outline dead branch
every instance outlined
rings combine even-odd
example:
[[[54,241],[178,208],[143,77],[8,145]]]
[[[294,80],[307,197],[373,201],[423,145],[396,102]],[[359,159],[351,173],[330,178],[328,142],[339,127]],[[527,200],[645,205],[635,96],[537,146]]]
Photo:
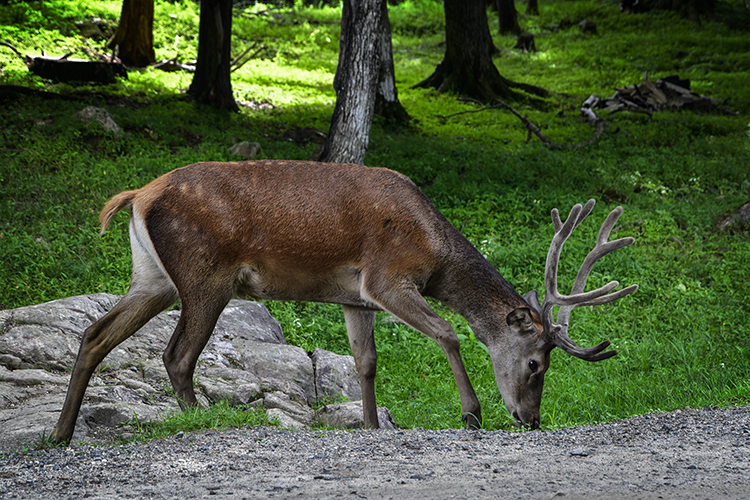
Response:
[[[604,131],[608,127],[612,127],[618,132],[620,127],[613,127],[606,120],[598,117],[591,108],[593,107],[591,97],[581,106],[581,113],[595,128],[594,134],[590,138],[583,142],[576,144],[568,145],[557,143],[549,139],[539,128],[509,105],[500,99],[496,98],[496,104],[488,105],[478,109],[472,110],[468,110],[448,115],[436,115],[440,118],[445,119],[459,115],[484,111],[490,109],[505,108],[521,120],[528,131],[527,142],[531,140],[532,134],[537,136],[548,148],[557,150],[564,149],[579,149],[590,145],[594,143]],[[467,102],[482,103],[472,98],[461,98],[460,101]]]
[[[15,54],[25,62],[27,57],[20,53],[15,47],[8,43],[0,41],[0,45],[10,48]]]
[[[685,109],[702,112],[719,112],[725,114],[738,114],[711,98],[698,95],[690,90],[690,80],[681,79],[676,74],[653,82],[646,71],[641,83],[615,89],[615,94],[608,98],[600,98],[593,93],[592,97],[596,98],[596,103],[590,107],[607,110],[612,113],[622,111],[626,111],[643,113],[652,117],[653,113],[665,111],[679,111]]]
[[[168,72],[179,71],[181,70],[192,73],[195,73],[196,69],[195,64],[183,64],[178,62],[179,55],[170,59],[164,60],[160,62],[153,64],[153,68]]]
[[[253,44],[244,51],[231,62],[230,67],[230,73],[239,70],[243,66],[249,61],[254,58],[263,50],[267,48],[265,45],[262,45],[250,55],[240,62],[239,62],[242,57],[255,47],[257,46],[257,42],[253,42]]]
[[[242,53],[232,60],[230,64],[230,67],[236,65],[242,58],[244,56],[251,50],[255,47],[257,46],[257,42],[253,42],[249,47],[245,49]]]
[[[81,48],[83,52],[101,59],[100,61],[94,61],[68,58],[74,53],[70,52],[57,57],[35,56],[25,56],[9,43],[0,41],[0,45],[10,48],[21,58],[31,72],[43,78],[62,82],[81,81],[89,81],[106,84],[115,82],[117,76],[127,78],[127,70],[120,62],[107,62],[107,56],[97,53],[86,47]]]
[[[123,62],[119,58],[114,55],[114,53],[110,54],[103,54],[96,51],[88,47],[81,47],[81,51],[90,56],[102,62],[117,63],[121,64]]]

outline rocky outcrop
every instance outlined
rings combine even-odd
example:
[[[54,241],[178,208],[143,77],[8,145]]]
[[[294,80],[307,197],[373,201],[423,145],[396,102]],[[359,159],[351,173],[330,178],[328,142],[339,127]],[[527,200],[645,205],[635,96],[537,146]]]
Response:
[[[225,309],[196,367],[195,385],[198,398],[205,406],[225,399],[234,405],[262,405],[287,428],[302,428],[316,424],[349,428],[362,426],[361,394],[353,358],[318,349],[311,353],[286,343],[281,327],[261,303],[233,299]],[[114,306],[119,297],[107,293],[75,297],[0,312],[0,447],[0,452],[17,450],[33,445],[54,428],[63,402],[73,364],[85,329]],[[167,413],[179,411],[161,356],[179,318],[179,310],[171,310],[160,314],[108,355],[92,378],[79,416],[73,441],[101,442],[130,435],[132,422],[149,422]],[[392,418],[386,409],[380,409],[381,426],[392,426]]]

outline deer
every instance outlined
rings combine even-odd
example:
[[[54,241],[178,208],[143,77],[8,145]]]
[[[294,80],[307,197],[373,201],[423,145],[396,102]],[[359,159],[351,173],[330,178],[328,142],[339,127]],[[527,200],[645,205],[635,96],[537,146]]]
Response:
[[[606,304],[636,291],[637,284],[617,290],[617,280],[591,291],[583,291],[593,266],[603,256],[635,241],[630,237],[607,241],[623,209],[614,209],[603,223],[595,245],[581,266],[569,296],[557,292],[557,266],[564,242],[593,209],[594,200],[573,207],[564,223],[555,209],[551,210],[555,234],[547,256],[544,278],[545,294],[541,305],[536,290],[521,296],[461,233],[448,221],[408,177],[389,169],[358,165],[276,160],[240,162],[202,162],[174,169],[139,189],[118,193],[102,208],[100,219],[102,236],[117,212],[130,207],[129,236],[132,255],[132,276],[128,290],[115,306],[84,331],[59,420],[49,439],[61,444],[71,440],[84,395],[93,372],[106,355],[160,312],[181,301],[180,318],[164,352],[163,361],[181,409],[198,405],[193,386],[194,367],[227,303],[234,297],[292,301],[312,301],[340,304],[362,392],[364,427],[379,428],[375,391],[377,356],[374,334],[376,312],[384,311],[437,342],[446,356],[458,387],[463,423],[468,429],[482,427],[481,407],[460,355],[460,341],[452,326],[432,309],[424,297],[433,297],[466,318],[477,340],[487,346],[499,392],[515,424],[538,429],[544,378],[550,364],[550,353],[555,346],[584,361],[600,361],[615,355],[608,340],[589,348],[580,347],[568,336],[569,314],[576,307]]]

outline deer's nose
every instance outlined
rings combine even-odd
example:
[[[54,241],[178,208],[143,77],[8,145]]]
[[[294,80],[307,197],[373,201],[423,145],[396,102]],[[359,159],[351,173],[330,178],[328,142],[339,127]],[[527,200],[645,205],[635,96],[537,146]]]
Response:
[[[528,421],[524,421],[519,415],[518,410],[512,412],[512,417],[514,418],[516,425],[522,427],[526,427],[530,429],[538,429],[540,426],[540,422],[538,416],[534,416]]]

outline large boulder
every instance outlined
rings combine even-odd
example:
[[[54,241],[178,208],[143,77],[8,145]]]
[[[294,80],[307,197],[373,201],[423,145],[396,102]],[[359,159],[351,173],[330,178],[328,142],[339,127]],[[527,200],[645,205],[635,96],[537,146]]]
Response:
[[[328,426],[358,427],[362,425],[361,402],[358,413],[350,407],[362,398],[353,358],[318,349],[311,353],[287,344],[280,326],[263,305],[252,301],[232,300],[224,310],[208,343],[197,363],[195,381],[197,396],[204,405],[226,400],[235,405],[261,404],[287,428],[301,428],[321,422]],[[0,442],[0,452],[16,451],[36,444],[53,429],[58,417],[84,330],[113,307],[120,297],[108,294],[96,294],[69,298],[0,312],[0,426],[3,438]],[[73,441],[104,442],[131,437],[132,424],[152,421],[167,413],[179,411],[161,357],[179,318],[179,309],[160,313],[134,335],[114,349],[104,360],[90,381],[78,419]],[[393,417],[383,408],[380,420],[391,423]],[[347,402],[338,409],[335,402]]]

